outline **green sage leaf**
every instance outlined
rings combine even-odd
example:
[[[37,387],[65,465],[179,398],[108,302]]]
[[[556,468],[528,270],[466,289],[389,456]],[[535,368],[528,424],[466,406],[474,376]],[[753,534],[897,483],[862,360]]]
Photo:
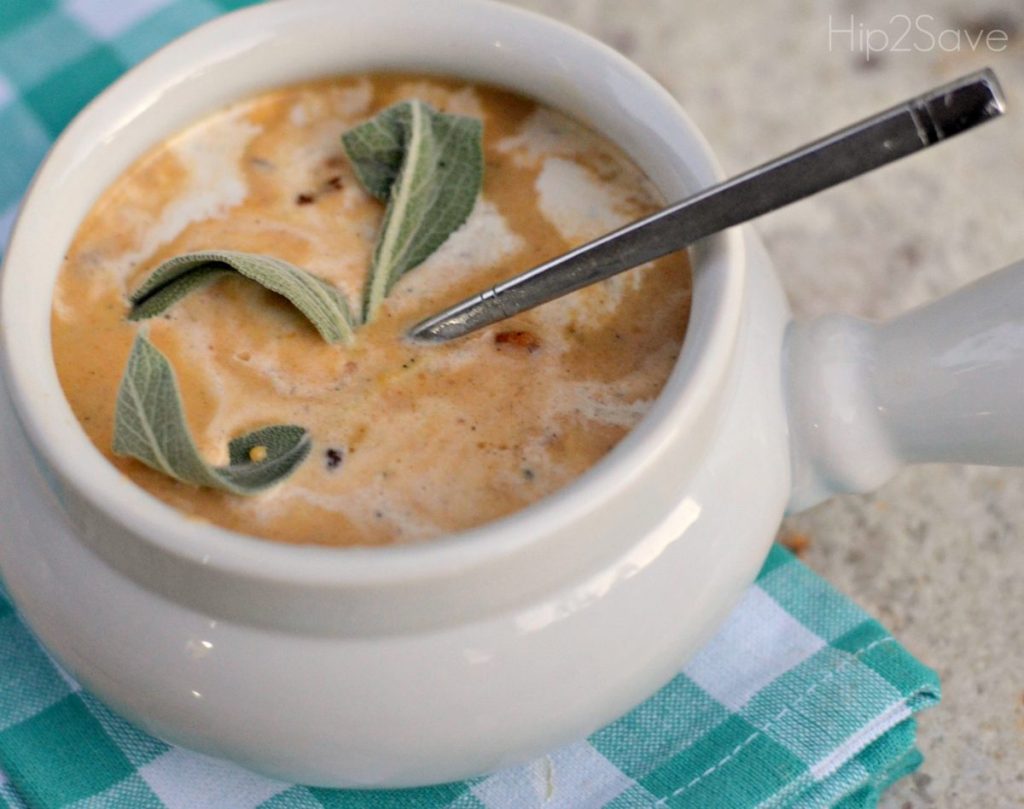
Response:
[[[286,298],[307,318],[327,343],[350,342],[353,334],[353,317],[344,295],[339,289],[303,270],[277,258],[240,252],[219,250],[190,253],[174,257],[160,265],[130,297],[131,308],[129,320],[142,320],[162,313],[188,293],[226,274],[237,273]]]
[[[388,203],[374,252],[371,272],[364,288],[362,318],[365,323],[373,319],[384,298],[403,275],[423,262],[465,222],[473,208],[482,185],[483,171],[482,124],[476,119],[439,113],[423,102],[415,100],[397,104],[383,111],[373,119],[345,133],[342,142],[359,180],[369,194]]]
[[[234,439],[229,444],[229,465],[220,467],[211,466],[202,458],[188,429],[175,374],[167,358],[141,332],[135,340],[120,387],[116,407],[113,449],[116,454],[133,457],[154,469],[186,483],[223,490],[240,495],[252,495],[285,479],[305,460],[311,449],[309,434],[304,428],[292,425],[277,425],[264,428]],[[264,451],[252,452],[260,446]],[[253,459],[262,454],[262,461]]]

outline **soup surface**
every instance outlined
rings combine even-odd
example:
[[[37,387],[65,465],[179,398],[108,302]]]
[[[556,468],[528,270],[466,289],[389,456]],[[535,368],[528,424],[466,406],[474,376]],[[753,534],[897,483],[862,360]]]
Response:
[[[680,349],[689,310],[690,276],[685,256],[673,255],[444,346],[417,346],[402,338],[407,328],[425,316],[659,207],[658,192],[617,147],[559,113],[495,88],[419,76],[369,75],[289,86],[231,106],[171,139],[141,158],[98,199],[69,248],[53,300],[52,337],[58,374],[70,404],[92,442],[120,471],[155,496],[193,517],[252,535],[286,542],[346,545],[420,541],[504,516],[566,485],[606,454],[639,421],[666,380]],[[138,325],[127,320],[127,296],[159,263],[178,254],[203,249],[230,249],[278,256],[337,285],[358,302],[384,207],[361,189],[343,152],[339,135],[397,101],[415,97],[445,112],[479,117],[484,123],[485,176],[482,192],[468,221],[429,259],[400,279],[374,323],[359,328],[354,345],[328,345],[289,303],[245,279],[229,276],[191,294],[145,326],[177,373],[190,429],[207,461],[224,464],[230,438],[272,423],[300,424],[311,432],[314,450],[292,477],[265,493],[249,498],[183,484],[111,451],[117,391]]]

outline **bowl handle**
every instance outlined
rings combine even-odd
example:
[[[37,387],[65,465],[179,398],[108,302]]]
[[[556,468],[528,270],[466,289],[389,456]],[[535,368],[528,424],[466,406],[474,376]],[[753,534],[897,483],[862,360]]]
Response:
[[[841,492],[865,492],[882,484],[905,463],[955,462],[1007,466],[1024,464],[1024,265],[1023,261],[984,278],[940,300],[880,325],[838,315],[792,325],[787,335],[786,368],[793,464],[793,491],[788,510],[799,511]]]

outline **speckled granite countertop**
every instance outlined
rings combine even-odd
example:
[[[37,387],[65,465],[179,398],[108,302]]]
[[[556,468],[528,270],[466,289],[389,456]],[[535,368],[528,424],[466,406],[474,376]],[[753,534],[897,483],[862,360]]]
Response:
[[[1007,91],[1010,114],[1003,120],[960,140],[761,220],[757,226],[775,259],[798,316],[811,317],[835,310],[872,318],[886,318],[1024,257],[1024,6],[1017,0],[696,0],[513,0],[584,29],[628,55],[670,89],[710,140],[727,172],[742,170],[938,83],[988,64],[997,70]],[[883,809],[1024,806],[1024,471],[943,466],[908,469],[874,495],[837,499],[790,520],[785,529],[810,537],[804,560],[884,622],[919,657],[940,672],[945,690],[942,704],[921,718],[920,745],[927,758],[921,771],[895,786],[882,802]],[[873,29],[872,43],[891,48],[866,59],[859,38]],[[986,40],[987,31],[1006,32]]]

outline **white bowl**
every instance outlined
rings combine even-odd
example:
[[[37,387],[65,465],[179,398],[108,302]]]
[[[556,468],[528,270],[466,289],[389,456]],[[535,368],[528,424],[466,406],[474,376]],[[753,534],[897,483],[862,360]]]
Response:
[[[977,417],[978,392],[929,407],[926,458],[903,449],[908,425],[885,415],[966,376],[944,359],[962,340],[996,332],[1021,343],[1022,305],[989,306],[1023,289],[1022,272],[1004,272],[989,286],[877,330],[843,318],[791,329],[786,305],[763,250],[749,232],[735,230],[708,240],[694,251],[695,284],[689,332],[676,368],[649,415],[610,455],[565,490],[501,521],[419,546],[348,550],[278,545],[189,520],[119,474],[88,441],[61,392],[50,352],[51,292],[65,248],[94,199],[138,156],[176,131],[231,101],[281,84],[328,75],[391,69],[446,74],[510,87],[586,121],[622,146],[672,200],[720,178],[712,153],[681,110],[658,84],[615,52],[576,31],[534,14],[482,0],[289,0],[249,8],[197,28],[128,73],[84,110],[56,143],[32,185],[11,238],[2,280],[3,368],[9,402],[0,436],[1,571],[22,615],[59,661],[99,698],[143,728],[164,739],[285,779],[323,786],[410,786],[461,779],[516,763],[596,730],[664,685],[712,632],[757,573],[787,503],[805,506],[833,492],[876,485],[904,458],[1022,461],[1024,445],[1003,422],[1020,423],[1022,393],[997,377],[1024,370],[1021,344],[967,358],[973,387],[1004,398],[1008,411],[997,419]]]

